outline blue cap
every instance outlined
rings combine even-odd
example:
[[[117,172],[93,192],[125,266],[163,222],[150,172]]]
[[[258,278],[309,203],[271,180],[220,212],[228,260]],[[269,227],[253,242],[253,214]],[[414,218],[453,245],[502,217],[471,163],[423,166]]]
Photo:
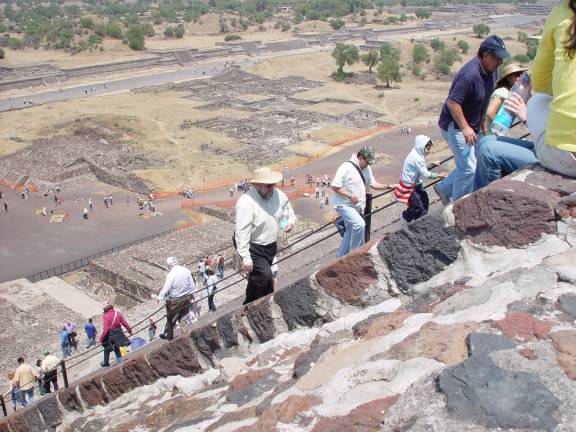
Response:
[[[506,49],[505,45],[502,39],[496,35],[492,35],[487,38],[481,43],[480,48],[491,50],[500,58],[502,59],[511,57],[510,53]]]

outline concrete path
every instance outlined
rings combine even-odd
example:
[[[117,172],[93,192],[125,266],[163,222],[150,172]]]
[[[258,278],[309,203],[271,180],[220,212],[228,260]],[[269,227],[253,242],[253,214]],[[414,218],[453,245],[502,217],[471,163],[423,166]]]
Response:
[[[53,277],[45,280],[36,282],[35,286],[69,309],[80,314],[87,319],[102,314],[102,307],[100,303],[58,277]]]

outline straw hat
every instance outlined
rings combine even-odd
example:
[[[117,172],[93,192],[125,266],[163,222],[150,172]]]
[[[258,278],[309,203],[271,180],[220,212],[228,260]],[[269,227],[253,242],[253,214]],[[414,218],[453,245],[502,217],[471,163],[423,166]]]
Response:
[[[503,69],[502,76],[497,82],[496,84],[497,86],[502,85],[502,84],[508,75],[518,72],[523,72],[529,70],[529,68],[521,66],[513,63],[508,65]]]
[[[248,182],[252,183],[269,184],[274,184],[280,182],[283,176],[282,173],[273,171],[267,167],[262,168],[254,170],[254,178]]]

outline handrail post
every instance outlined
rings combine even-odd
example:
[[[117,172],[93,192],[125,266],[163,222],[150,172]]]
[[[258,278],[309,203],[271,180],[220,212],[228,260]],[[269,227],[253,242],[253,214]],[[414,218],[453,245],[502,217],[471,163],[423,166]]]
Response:
[[[62,374],[64,385],[65,388],[68,388],[69,386],[65,361],[66,360],[61,360]]]
[[[369,242],[370,240],[371,223],[372,203],[372,193],[367,191],[366,195],[365,220],[365,242]]]
[[[4,417],[6,417],[8,415],[5,402],[4,395],[0,395],[0,404],[1,404]]]

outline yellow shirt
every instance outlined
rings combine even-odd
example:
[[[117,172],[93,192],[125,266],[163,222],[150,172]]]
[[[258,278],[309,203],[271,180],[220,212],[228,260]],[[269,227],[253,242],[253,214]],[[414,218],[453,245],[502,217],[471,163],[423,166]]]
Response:
[[[575,14],[568,8],[568,0],[563,0],[561,4],[554,7],[547,19],[544,28],[543,33],[533,65],[531,78],[534,92],[548,94],[553,96],[553,100],[550,105],[551,112],[549,116],[545,142],[549,145],[567,151],[576,152],[576,51],[572,56],[572,60],[565,55],[566,30]]]
[[[35,381],[35,377],[38,377],[38,374],[35,369],[31,366],[26,364],[22,364],[16,369],[15,374],[14,380],[19,381],[20,389],[24,391],[28,390],[34,387]]]

